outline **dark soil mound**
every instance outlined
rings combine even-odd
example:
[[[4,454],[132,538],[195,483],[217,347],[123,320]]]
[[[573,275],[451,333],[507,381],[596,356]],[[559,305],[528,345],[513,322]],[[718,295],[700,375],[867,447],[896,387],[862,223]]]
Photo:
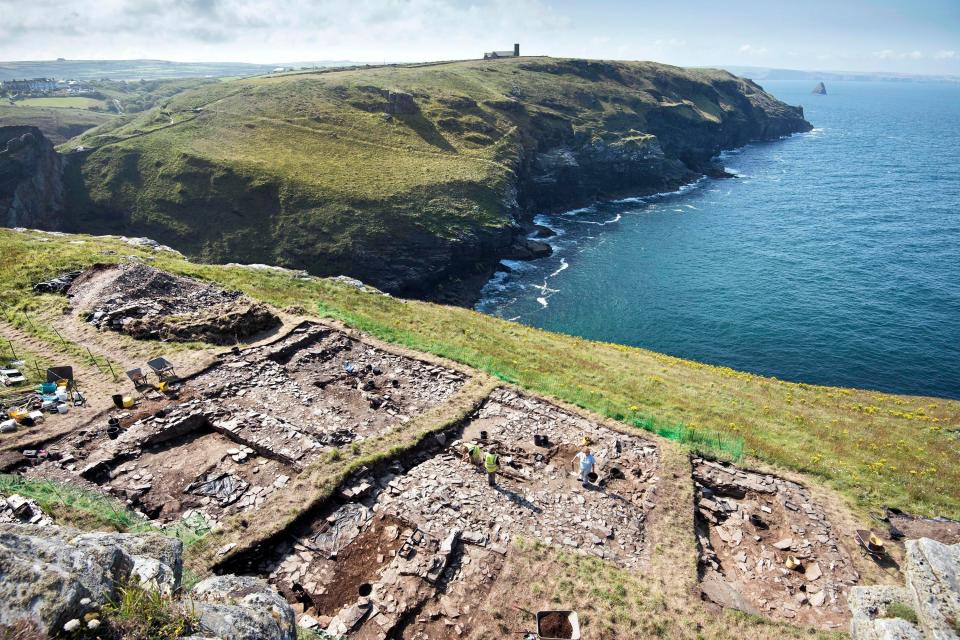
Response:
[[[545,615],[540,618],[538,631],[540,636],[544,638],[549,638],[568,639],[573,637],[573,628],[569,620],[569,615],[561,612],[552,612]]]
[[[141,339],[160,339],[180,341],[204,341],[216,344],[231,344],[280,325],[280,320],[265,305],[254,302],[237,291],[228,291],[209,283],[168,273],[141,263],[96,264],[76,278],[66,292],[73,305],[83,313],[87,321],[100,328],[120,331]]]

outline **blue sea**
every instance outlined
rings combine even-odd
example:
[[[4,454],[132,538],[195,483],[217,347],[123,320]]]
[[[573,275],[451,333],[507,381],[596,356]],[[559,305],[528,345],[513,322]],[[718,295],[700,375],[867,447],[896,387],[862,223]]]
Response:
[[[722,156],[734,179],[705,179],[676,193],[612,202],[561,214],[537,216],[537,222],[555,229],[552,257],[532,262],[508,262],[511,273],[498,273],[486,286],[476,309],[544,329],[646,348],[677,356],[796,381],[914,394],[960,398],[960,83],[827,82],[828,96],[811,95],[812,82],[768,83],[764,88],[789,104],[801,104],[815,130],[775,142],[753,144]]]

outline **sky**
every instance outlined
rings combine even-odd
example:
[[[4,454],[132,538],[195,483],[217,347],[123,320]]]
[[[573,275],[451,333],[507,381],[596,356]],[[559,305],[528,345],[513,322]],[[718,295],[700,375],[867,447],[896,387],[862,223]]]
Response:
[[[490,49],[509,49],[518,41],[523,54],[597,58],[653,60],[681,65],[746,66],[820,70],[871,71],[960,75],[960,0],[655,0],[249,0],[0,0],[0,60],[155,58],[182,61],[228,61],[270,63],[346,60],[369,62],[392,62],[475,58]]]

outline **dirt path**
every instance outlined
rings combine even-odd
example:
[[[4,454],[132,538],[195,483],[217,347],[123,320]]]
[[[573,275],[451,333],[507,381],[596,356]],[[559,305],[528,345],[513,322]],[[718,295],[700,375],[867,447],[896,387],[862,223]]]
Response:
[[[110,374],[102,372],[92,365],[84,363],[74,356],[55,349],[48,343],[37,337],[7,323],[0,321],[0,336],[34,355],[55,363],[72,366],[78,387],[87,399],[87,404],[83,407],[73,407],[66,415],[51,414],[38,425],[31,428],[21,428],[13,433],[0,435],[0,450],[13,450],[28,447],[30,443],[44,441],[85,425],[112,406],[111,394],[116,393],[117,385]]]

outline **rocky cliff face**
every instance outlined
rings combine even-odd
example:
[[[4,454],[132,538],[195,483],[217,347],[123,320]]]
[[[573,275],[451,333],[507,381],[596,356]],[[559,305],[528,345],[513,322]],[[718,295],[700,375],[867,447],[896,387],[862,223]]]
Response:
[[[37,127],[27,126],[0,127],[0,220],[4,226],[55,229],[59,228],[64,207],[64,195],[63,176],[64,159],[55,150],[52,144]]]
[[[609,121],[605,130],[578,129],[574,118],[564,118],[553,115],[532,117],[525,141],[527,151],[519,168],[521,201],[526,212],[572,208],[600,199],[670,190],[705,175],[724,175],[722,168],[714,159],[722,150],[736,148],[753,141],[770,140],[813,129],[803,116],[802,108],[787,105],[775,99],[750,80],[728,77],[678,88],[693,99],[663,100],[642,110],[625,111]],[[675,77],[653,77],[654,88],[643,91],[654,95],[678,92]],[[598,64],[586,61],[568,61],[573,69],[582,71]],[[716,109],[705,109],[703,104],[720,106]]]

